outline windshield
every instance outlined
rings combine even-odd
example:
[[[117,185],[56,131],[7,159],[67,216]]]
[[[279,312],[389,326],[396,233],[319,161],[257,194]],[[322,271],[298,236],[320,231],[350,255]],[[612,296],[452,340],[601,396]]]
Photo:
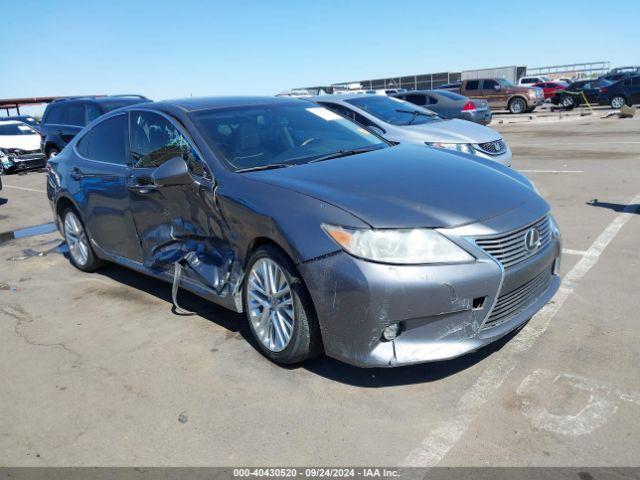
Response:
[[[498,83],[503,87],[507,88],[511,88],[515,86],[512,83],[505,79],[497,79]]]
[[[349,99],[345,101],[369,113],[379,119],[387,123],[394,125],[416,125],[428,123],[440,119],[436,114],[428,110],[396,98],[383,96],[375,95],[358,98]]]
[[[222,156],[235,171],[244,169],[278,167],[304,164],[323,157],[355,150],[367,150],[384,148],[388,145],[371,133],[331,111],[308,102],[297,104],[240,107],[199,111],[191,114],[194,121],[218,155]]]
[[[0,135],[38,135],[33,129],[28,126],[24,124],[15,123],[13,124],[8,124],[0,125]]]

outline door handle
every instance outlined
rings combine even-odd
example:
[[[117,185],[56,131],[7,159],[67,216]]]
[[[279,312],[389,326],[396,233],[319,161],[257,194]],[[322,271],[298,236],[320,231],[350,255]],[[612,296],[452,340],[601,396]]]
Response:
[[[71,170],[71,174],[70,175],[73,180],[81,180],[85,178],[86,176],[79,168],[75,167]]]
[[[157,189],[156,185],[155,185],[151,183],[148,184],[144,183],[141,184],[139,183],[135,184],[129,185],[127,187],[130,191],[141,194],[146,194]]]

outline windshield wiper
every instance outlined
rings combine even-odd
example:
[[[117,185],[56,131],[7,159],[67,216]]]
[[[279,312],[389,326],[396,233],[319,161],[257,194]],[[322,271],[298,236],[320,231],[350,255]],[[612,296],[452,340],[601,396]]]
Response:
[[[405,113],[407,113],[413,115],[412,117],[406,125],[411,125],[415,120],[418,116],[425,116],[431,118],[432,118],[436,115],[429,114],[424,112],[422,112],[415,110],[413,111],[401,109],[396,109],[396,112]]]
[[[341,150],[325,155],[318,157],[306,163],[313,163],[321,161],[353,155],[354,155],[371,151],[379,149],[377,147],[368,147],[364,148],[345,150]]]
[[[268,170],[273,169],[284,168],[293,166],[293,164],[279,163],[275,163],[271,164],[249,167],[236,170],[234,171],[237,173],[250,172],[255,171]]]

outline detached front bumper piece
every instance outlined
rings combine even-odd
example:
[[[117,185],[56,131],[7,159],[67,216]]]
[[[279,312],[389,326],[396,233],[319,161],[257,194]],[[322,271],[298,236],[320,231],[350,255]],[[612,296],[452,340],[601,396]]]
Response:
[[[491,343],[523,325],[553,297],[561,282],[558,274],[560,239],[552,236],[542,248],[529,258],[505,269],[501,263],[470,242],[468,250],[478,258],[474,263],[451,265],[407,266],[387,265],[361,260],[341,252],[299,265],[299,269],[310,291],[319,318],[326,355],[361,367],[389,367],[450,359],[469,353]],[[399,333],[394,340],[385,340],[383,332],[387,326],[398,324]]]

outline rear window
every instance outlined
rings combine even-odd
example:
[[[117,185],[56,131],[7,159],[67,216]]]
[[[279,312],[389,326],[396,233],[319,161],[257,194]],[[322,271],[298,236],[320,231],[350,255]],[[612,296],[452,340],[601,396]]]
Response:
[[[438,95],[447,98],[451,100],[464,100],[467,98],[463,96],[456,93],[444,90],[437,90]]]

